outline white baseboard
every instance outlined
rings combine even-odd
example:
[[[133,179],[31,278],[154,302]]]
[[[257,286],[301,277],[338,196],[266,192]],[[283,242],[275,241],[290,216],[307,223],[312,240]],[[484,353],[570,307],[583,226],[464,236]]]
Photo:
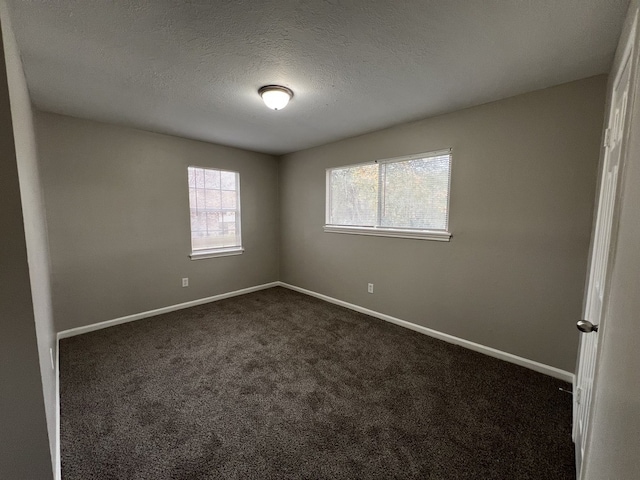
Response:
[[[174,311],[241,295],[273,287],[280,286],[324,300],[370,316],[384,320],[446,342],[458,345],[511,363],[516,364],[547,375],[572,383],[574,379],[574,374],[557,368],[457,337],[366,308],[319,293],[279,281],[269,283],[195,300],[101,322],[58,332],[57,336],[58,340],[85,333]]]
[[[324,300],[370,316],[384,320],[446,342],[461,346],[465,348],[527,368],[573,384],[574,380],[574,374],[557,368],[476,343],[403,320],[353,304],[322,294],[302,288],[282,282],[275,282],[280,286]]]
[[[126,323],[167,313],[220,300],[250,293],[261,290],[279,286],[280,282],[275,282],[269,283],[242,289],[234,291],[186,302],[139,313],[76,328],[60,331],[57,335],[58,340],[102,329],[121,324]]]

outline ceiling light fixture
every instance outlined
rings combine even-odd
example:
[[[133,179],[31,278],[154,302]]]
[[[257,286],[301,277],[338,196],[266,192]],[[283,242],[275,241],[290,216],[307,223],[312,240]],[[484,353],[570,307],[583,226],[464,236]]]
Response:
[[[260,88],[258,92],[262,98],[266,106],[274,110],[280,110],[286,107],[293,95],[293,92],[288,88],[276,85],[268,85]]]

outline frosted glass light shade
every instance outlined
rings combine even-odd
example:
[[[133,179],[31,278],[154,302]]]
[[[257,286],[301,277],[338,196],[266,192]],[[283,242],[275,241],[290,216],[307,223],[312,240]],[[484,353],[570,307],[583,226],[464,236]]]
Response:
[[[274,110],[280,110],[286,107],[294,93],[291,90],[285,87],[273,85],[265,86],[258,90],[266,106]]]

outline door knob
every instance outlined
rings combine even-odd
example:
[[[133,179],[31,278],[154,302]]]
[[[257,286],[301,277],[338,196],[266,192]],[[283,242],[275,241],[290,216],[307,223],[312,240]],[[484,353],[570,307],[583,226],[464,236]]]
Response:
[[[586,320],[579,320],[577,323],[577,329],[584,333],[597,332],[598,330],[598,325],[595,325],[590,322]]]

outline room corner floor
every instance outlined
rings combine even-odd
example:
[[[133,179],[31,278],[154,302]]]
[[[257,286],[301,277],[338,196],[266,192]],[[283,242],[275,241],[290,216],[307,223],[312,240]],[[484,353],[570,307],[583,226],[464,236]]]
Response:
[[[435,479],[575,479],[571,431],[571,396],[559,390],[570,385],[552,378],[281,287],[269,289],[61,340],[60,347],[61,442],[63,479]]]

